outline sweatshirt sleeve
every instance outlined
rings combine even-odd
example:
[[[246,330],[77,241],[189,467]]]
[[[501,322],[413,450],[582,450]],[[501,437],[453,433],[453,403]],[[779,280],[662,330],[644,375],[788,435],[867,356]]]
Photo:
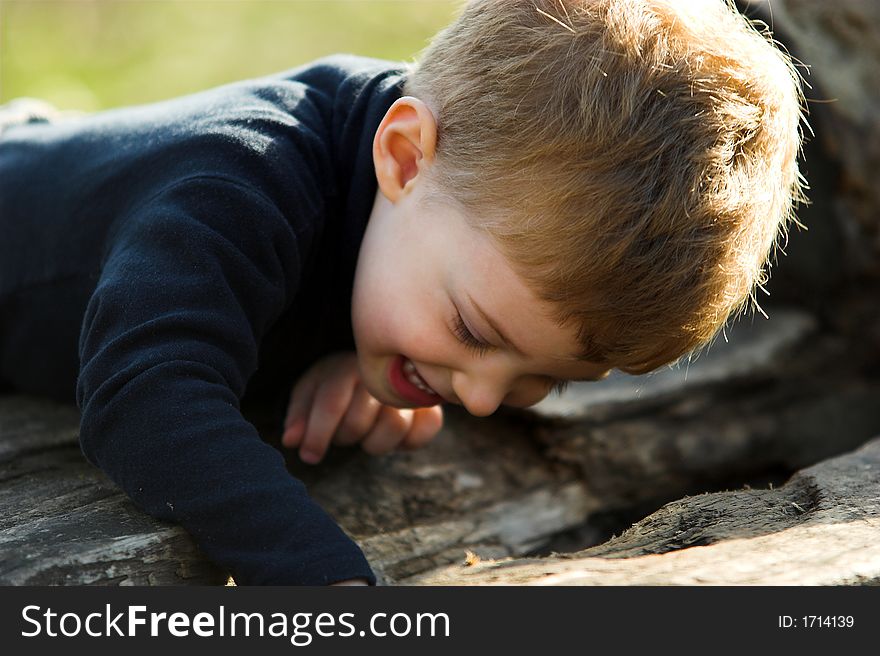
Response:
[[[120,222],[83,322],[79,348],[80,360],[77,400],[81,413],[80,444],[87,458],[103,470],[148,514],[183,525],[210,559],[228,570],[239,584],[319,585],[359,577],[376,580],[360,549],[307,494],[304,485],[288,472],[280,452],[262,441],[254,426],[244,419],[238,406],[248,380],[257,367],[260,338],[288,304],[299,283],[299,250],[296,233],[278,209],[259,192],[222,178],[201,177],[184,181],[164,190]]]

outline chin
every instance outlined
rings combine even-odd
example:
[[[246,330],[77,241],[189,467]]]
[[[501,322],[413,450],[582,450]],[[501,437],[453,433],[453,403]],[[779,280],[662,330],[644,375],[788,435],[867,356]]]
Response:
[[[369,393],[383,405],[401,409],[413,409],[421,407],[429,407],[416,405],[406,401],[389,392],[383,387],[378,388],[374,385],[372,380],[362,380],[362,383]]]
[[[400,407],[401,401],[391,396],[384,386],[378,385],[375,377],[375,373],[364,375],[365,366],[361,365],[361,382],[368,392],[383,405],[390,405],[396,407]],[[379,367],[374,367],[368,371],[374,372],[377,370],[382,371]]]

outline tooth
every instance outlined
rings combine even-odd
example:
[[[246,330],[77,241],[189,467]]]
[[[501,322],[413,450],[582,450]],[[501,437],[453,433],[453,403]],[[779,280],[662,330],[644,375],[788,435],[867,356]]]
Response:
[[[427,393],[436,395],[436,392],[425,383],[417,372],[413,363],[406,358],[402,367],[408,381],[410,382],[419,389]]]

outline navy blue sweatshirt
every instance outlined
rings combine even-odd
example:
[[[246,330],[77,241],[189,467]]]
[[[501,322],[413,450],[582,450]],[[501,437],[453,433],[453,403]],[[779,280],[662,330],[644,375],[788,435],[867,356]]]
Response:
[[[349,313],[356,258],[377,189],[371,152],[373,135],[387,108],[400,96],[404,73],[400,64],[339,55],[291,71],[154,104],[113,110],[48,124],[25,124],[6,129],[0,140],[0,385],[77,403],[81,412],[80,443],[85,456],[109,475],[146,513],[184,526],[207,555],[242,584],[324,584],[360,576],[376,581],[360,549],[312,499],[286,468],[280,451],[264,442],[240,411],[244,397],[290,387],[297,373],[324,354],[354,347]]]

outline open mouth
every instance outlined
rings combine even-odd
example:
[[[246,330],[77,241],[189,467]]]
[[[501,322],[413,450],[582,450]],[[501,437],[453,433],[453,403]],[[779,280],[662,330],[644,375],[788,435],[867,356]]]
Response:
[[[428,406],[435,405],[443,401],[443,397],[438,394],[424,381],[411,361],[400,355],[393,359],[389,369],[389,379],[392,387],[398,395],[408,402],[418,406]]]
[[[421,377],[415,368],[415,365],[409,360],[405,358],[402,368],[403,372],[407,378],[407,380],[421,390],[427,393],[436,395],[435,391],[429,387],[425,381]]]

